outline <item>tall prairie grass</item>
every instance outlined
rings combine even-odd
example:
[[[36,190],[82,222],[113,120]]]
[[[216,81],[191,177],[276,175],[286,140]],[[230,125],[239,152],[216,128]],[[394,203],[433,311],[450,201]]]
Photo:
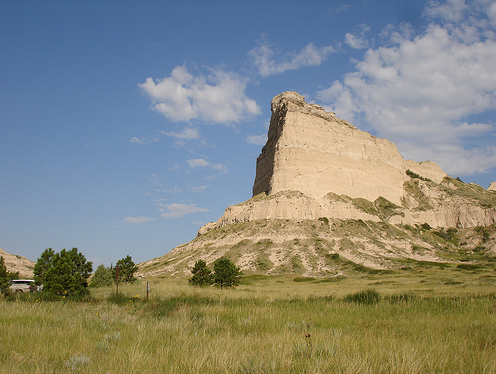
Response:
[[[119,296],[110,288],[92,290],[92,299],[85,301],[40,301],[35,293],[12,301],[0,299],[0,373],[320,373],[496,373],[496,295],[493,287],[439,288],[439,292],[431,290],[440,279],[437,275],[414,287],[411,278],[394,284],[389,276],[376,275],[336,282],[294,282],[289,278],[253,278],[236,289],[199,288],[188,286],[186,280],[156,279],[151,282],[149,301],[145,297],[145,282],[119,288]]]

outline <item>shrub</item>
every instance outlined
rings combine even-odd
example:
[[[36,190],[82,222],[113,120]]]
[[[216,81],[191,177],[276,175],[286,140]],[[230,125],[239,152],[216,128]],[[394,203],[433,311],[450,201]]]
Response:
[[[206,262],[202,260],[198,260],[195,264],[191,272],[192,272],[193,276],[188,280],[191,285],[195,285],[202,286],[210,285],[214,282],[212,273],[211,275],[211,270],[207,267]]]
[[[87,281],[92,270],[92,262],[87,262],[83,254],[78,252],[77,247],[69,251],[62,249],[60,253],[56,253],[50,248],[44,251],[34,267],[34,273],[35,283],[39,285],[43,285],[43,292],[66,296],[68,295],[77,296],[87,295]]]
[[[97,267],[97,268],[93,276],[89,285],[91,287],[100,287],[111,286],[113,282],[112,268],[107,268],[102,264]]]
[[[241,270],[232,262],[227,258],[223,257],[218,259],[214,263],[214,273],[213,277],[215,285],[223,288],[226,287],[231,287],[235,286],[239,284],[239,279],[241,275]]]
[[[370,305],[375,304],[379,302],[381,298],[379,293],[377,291],[373,290],[364,290],[366,291],[361,291],[351,294],[347,295],[344,299],[344,301],[349,302],[354,302],[359,304],[363,304]]]
[[[120,282],[126,282],[130,283],[136,281],[134,274],[138,269],[138,268],[132,260],[131,256],[128,255],[124,258],[116,262],[116,267],[113,268],[113,276],[115,280],[117,276],[116,268],[119,267],[119,272],[118,274]]]
[[[9,281],[13,279],[15,279],[19,277],[19,273],[17,272],[13,272],[7,271],[5,264],[4,258],[0,255],[0,295],[8,295],[10,292],[9,285]]]

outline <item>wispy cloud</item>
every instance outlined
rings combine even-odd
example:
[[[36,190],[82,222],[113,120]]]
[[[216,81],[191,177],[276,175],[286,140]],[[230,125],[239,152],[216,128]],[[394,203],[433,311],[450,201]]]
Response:
[[[362,24],[358,26],[359,31],[352,33],[346,33],[344,41],[349,47],[356,49],[364,49],[369,47],[370,43],[365,34],[370,31],[370,27],[365,24]]]
[[[201,208],[194,204],[180,204],[174,203],[172,204],[166,204],[163,206],[167,209],[166,213],[161,214],[162,217],[167,218],[180,218],[186,215],[191,214],[203,212],[208,212],[210,209]]]
[[[127,217],[122,220],[126,223],[134,225],[141,225],[148,222],[155,220],[157,218],[153,218],[144,216],[139,216],[137,217]]]
[[[198,139],[200,138],[200,134],[198,129],[196,128],[185,128],[180,132],[170,132],[160,131],[161,134],[163,134],[174,137],[180,140],[193,140]]]
[[[156,142],[157,142],[160,140],[156,137],[147,137],[141,136],[143,137],[135,137],[137,136],[130,138],[130,142],[136,144],[146,144]]]
[[[326,59],[329,54],[335,52],[334,46],[315,47],[312,42],[307,45],[298,52],[294,52],[283,54],[277,53],[264,37],[263,41],[259,43],[259,45],[248,52],[249,56],[258,70],[259,74],[263,77],[282,73],[289,70],[295,70],[307,66],[318,66]]]
[[[413,35],[410,28],[403,25],[394,32],[389,25],[386,32],[388,46],[367,50],[362,60],[356,63],[356,70],[345,75],[344,80],[334,82],[330,87],[317,93],[319,100],[328,104],[340,117],[372,127],[379,135],[394,141],[405,157],[421,160],[430,159],[440,163],[447,172],[462,175],[485,172],[496,165],[496,134],[494,123],[469,122],[468,118],[496,109],[496,77],[494,66],[496,59],[496,35],[491,11],[493,7],[489,2],[480,0],[468,3],[452,0],[442,4],[435,1],[429,3],[426,13],[429,17],[435,17],[422,34]],[[475,148],[471,145],[474,136],[484,136],[487,140],[486,144]]]
[[[228,168],[224,164],[218,163],[211,163],[202,158],[197,158],[199,159],[193,159],[187,160],[187,162],[190,168],[207,168],[207,167],[220,172],[224,174],[228,172]]]
[[[247,143],[255,145],[261,145],[261,146],[265,145],[265,144],[267,140],[267,134],[263,134],[261,135],[253,135],[247,136]]]
[[[190,74],[185,66],[179,66],[172,70],[171,76],[154,81],[151,77],[138,86],[152,99],[152,108],[166,117],[174,121],[189,121],[194,119],[225,124],[236,122],[248,116],[259,114],[260,110],[255,101],[247,97],[245,93],[247,83],[247,79],[235,73],[212,69],[209,75],[200,74],[196,76]]]

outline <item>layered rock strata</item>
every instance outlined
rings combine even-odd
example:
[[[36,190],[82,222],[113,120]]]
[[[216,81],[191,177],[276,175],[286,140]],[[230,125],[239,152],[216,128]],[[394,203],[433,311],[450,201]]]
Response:
[[[253,196],[263,192],[268,196],[284,190],[299,191],[312,198],[319,199],[331,192],[339,195],[343,194],[356,198],[364,198],[372,201],[381,196],[396,204],[400,204],[403,194],[403,183],[409,179],[405,173],[408,169],[415,173],[439,183],[447,176],[438,165],[432,162],[419,163],[404,160],[393,143],[373,136],[336,117],[334,113],[326,112],[321,106],[306,103],[303,97],[295,92],[285,92],[273,98],[271,103],[272,115],[266,144],[257,160],[256,176],[253,188]]]

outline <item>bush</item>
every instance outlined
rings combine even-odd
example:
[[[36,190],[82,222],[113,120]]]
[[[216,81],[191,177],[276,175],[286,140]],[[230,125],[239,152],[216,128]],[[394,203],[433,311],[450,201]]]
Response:
[[[111,268],[107,268],[102,264],[97,267],[97,269],[94,274],[89,285],[91,287],[100,287],[111,286],[113,283],[114,279],[112,274],[112,270]]]
[[[77,296],[87,295],[87,281],[92,270],[92,262],[87,262],[83,254],[78,252],[77,247],[67,252],[64,248],[60,253],[56,253],[50,248],[44,251],[35,265],[34,270],[35,283],[39,285],[43,285],[43,292],[66,296],[68,295]]]
[[[132,260],[131,256],[128,255],[124,258],[116,262],[116,267],[113,268],[113,276],[115,280],[117,275],[116,272],[116,268],[119,267],[119,272],[118,274],[120,282],[126,282],[131,283],[135,281],[134,273],[139,269]]]
[[[363,304],[370,305],[375,304],[379,302],[381,298],[379,293],[377,291],[373,290],[367,290],[363,291],[360,291],[353,294],[351,294],[347,295],[344,299],[344,301],[349,302],[354,302],[359,304]]]
[[[19,273],[17,272],[13,272],[7,271],[5,264],[4,258],[0,255],[0,295],[6,295],[10,294],[10,290],[9,285],[10,280],[15,279],[19,277]]]
[[[191,272],[192,272],[193,276],[188,280],[191,285],[195,285],[204,286],[213,284],[214,280],[211,271],[207,266],[205,261],[199,259],[195,264]]]
[[[231,287],[235,286],[239,284],[239,279],[241,275],[241,270],[232,262],[228,258],[222,257],[214,262],[214,273],[213,277],[215,285],[223,288],[226,287]]]

